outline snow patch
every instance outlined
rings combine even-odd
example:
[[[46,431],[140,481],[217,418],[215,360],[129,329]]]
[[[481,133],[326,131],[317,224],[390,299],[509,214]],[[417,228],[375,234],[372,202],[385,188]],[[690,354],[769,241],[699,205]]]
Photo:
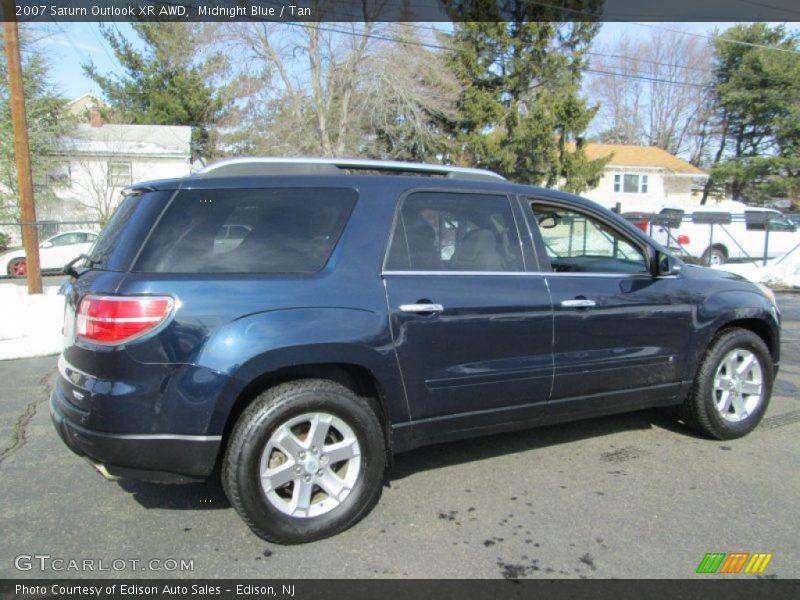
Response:
[[[800,288],[800,244],[787,253],[774,259],[768,260],[766,266],[761,263],[725,264],[712,267],[740,275],[751,281],[763,284],[773,288]]]
[[[9,283],[0,284],[0,360],[23,358],[53,354],[61,352],[64,305],[65,298],[57,293],[60,286],[45,286],[43,294],[28,295],[26,286]]]

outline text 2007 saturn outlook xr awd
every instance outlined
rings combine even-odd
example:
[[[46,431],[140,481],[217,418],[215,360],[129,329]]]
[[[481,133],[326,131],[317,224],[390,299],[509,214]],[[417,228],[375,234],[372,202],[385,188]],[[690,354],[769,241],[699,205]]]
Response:
[[[733,275],[686,264],[614,213],[573,195],[510,183],[490,172],[429,165],[343,160],[242,159],[220,162],[191,177],[133,185],[84,262],[67,267],[64,347],[50,412],[65,444],[112,475],[164,481],[207,476],[219,465],[223,485],[233,506],[257,535],[280,543],[306,542],[339,532],[362,518],[377,501],[392,454],[436,442],[650,407],[676,405],[680,420],[714,439],[737,438],[754,429],[766,411],[779,359],[779,313],[770,291]]]

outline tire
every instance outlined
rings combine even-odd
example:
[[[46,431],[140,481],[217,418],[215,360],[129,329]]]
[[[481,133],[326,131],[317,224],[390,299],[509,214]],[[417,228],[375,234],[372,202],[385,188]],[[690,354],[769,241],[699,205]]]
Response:
[[[702,261],[704,265],[709,266],[726,264],[727,259],[727,255],[721,248],[715,247],[709,247],[703,254]]]
[[[685,423],[702,434],[721,440],[733,439],[744,436],[753,430],[761,420],[769,404],[774,377],[774,367],[771,355],[764,341],[756,334],[748,330],[737,328],[730,328],[722,331],[713,339],[702,360],[689,396],[681,407],[680,416]],[[745,363],[755,365],[745,369]]]
[[[12,260],[8,263],[7,270],[7,275],[16,278],[25,278],[27,275],[27,264],[25,258],[17,258]]]
[[[366,401],[338,383],[320,379],[308,379],[281,384],[262,393],[242,414],[234,426],[223,460],[221,477],[224,489],[233,507],[256,534],[268,541],[285,544],[305,543],[333,535],[351,527],[369,512],[380,496],[386,462],[385,442],[380,422]],[[328,431],[321,444],[314,444],[320,437],[312,434],[315,424],[319,431]],[[334,457],[345,458],[334,463]]]

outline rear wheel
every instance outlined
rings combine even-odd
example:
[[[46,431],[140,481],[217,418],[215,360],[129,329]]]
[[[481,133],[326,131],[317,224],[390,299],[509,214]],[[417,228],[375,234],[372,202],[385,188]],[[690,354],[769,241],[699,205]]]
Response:
[[[7,269],[7,274],[12,277],[19,278],[23,278],[27,276],[27,264],[25,258],[16,258],[9,262]]]
[[[719,439],[730,439],[744,436],[755,428],[763,417],[769,403],[774,375],[772,358],[763,340],[752,331],[736,328],[723,330],[712,342],[701,363],[690,396],[681,408],[681,415],[688,425],[709,436]]]
[[[703,253],[703,264],[710,266],[723,265],[727,260],[727,256],[723,249],[716,247],[710,247]]]
[[[223,460],[222,483],[232,505],[256,534],[270,541],[281,543],[304,543],[332,535],[354,525],[374,506],[380,494],[385,464],[385,444],[380,423],[366,401],[339,384],[325,380],[303,380],[279,385],[262,394],[243,413],[235,426]]]

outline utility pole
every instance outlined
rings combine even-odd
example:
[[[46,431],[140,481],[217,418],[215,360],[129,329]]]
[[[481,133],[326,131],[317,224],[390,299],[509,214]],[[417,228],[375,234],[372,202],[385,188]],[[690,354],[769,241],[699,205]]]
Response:
[[[3,0],[5,49],[7,61],[11,112],[14,140],[15,158],[18,176],[18,186],[20,198],[20,214],[22,239],[26,257],[27,285],[29,294],[41,294],[42,290],[37,229],[29,151],[29,145],[17,23],[15,17],[15,5],[13,0]]]

